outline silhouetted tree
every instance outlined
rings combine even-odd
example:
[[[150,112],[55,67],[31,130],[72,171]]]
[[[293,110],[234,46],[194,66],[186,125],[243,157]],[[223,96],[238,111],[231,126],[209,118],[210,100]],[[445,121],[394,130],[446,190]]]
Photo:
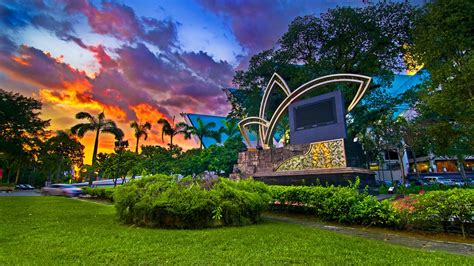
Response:
[[[80,112],[76,114],[76,119],[82,120],[83,119],[87,120],[87,122],[77,124],[71,128],[71,132],[81,138],[89,131],[95,132],[95,138],[93,154],[92,160],[92,164],[95,164],[98,150],[99,138],[100,133],[104,133],[113,134],[116,139],[121,139],[124,134],[122,130],[118,128],[115,122],[109,119],[106,119],[104,112],[99,113],[96,117],[86,112]]]

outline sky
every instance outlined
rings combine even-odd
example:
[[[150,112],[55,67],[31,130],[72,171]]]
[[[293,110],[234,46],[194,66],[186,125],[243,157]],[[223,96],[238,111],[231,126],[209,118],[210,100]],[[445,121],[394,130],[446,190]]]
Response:
[[[162,117],[169,119],[175,116],[177,122],[182,120],[180,113],[184,112],[225,116],[231,109],[221,88],[232,87],[232,78],[236,69],[245,69],[251,56],[263,50],[272,48],[296,16],[312,14],[317,15],[337,6],[364,6],[363,0],[290,0],[286,1],[272,0],[172,0],[145,1],[28,0],[22,1],[0,0],[0,88],[16,92],[39,99],[43,104],[42,119],[51,119],[51,130],[68,129],[79,121],[73,116],[82,110],[96,115],[104,110],[106,117],[117,122],[134,149],[134,137],[129,125],[131,121],[150,122],[153,127],[147,140],[140,143],[148,145],[162,145],[160,126],[155,122]],[[94,134],[89,132],[81,141],[86,147],[86,164],[91,162]],[[113,136],[102,135],[100,141],[99,152],[112,152],[114,140]],[[186,149],[198,146],[195,142],[177,137],[177,143]]]

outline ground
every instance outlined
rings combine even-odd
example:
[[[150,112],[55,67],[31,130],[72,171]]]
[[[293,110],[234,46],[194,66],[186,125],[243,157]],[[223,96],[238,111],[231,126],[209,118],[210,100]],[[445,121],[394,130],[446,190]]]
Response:
[[[79,264],[155,264],[159,263],[212,264],[232,263],[237,264],[398,264],[430,264],[472,265],[473,257],[437,252],[428,252],[385,243],[381,241],[346,235],[301,225],[270,221],[251,226],[200,230],[167,230],[135,227],[118,223],[115,218],[114,206],[59,197],[0,197],[0,265],[11,264]]]

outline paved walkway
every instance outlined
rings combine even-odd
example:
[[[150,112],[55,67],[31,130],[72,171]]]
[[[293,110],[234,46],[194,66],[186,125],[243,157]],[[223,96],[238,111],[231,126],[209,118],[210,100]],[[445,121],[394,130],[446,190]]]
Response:
[[[312,221],[308,221],[292,217],[277,215],[273,215],[270,213],[266,213],[262,216],[270,220],[285,222],[293,224],[297,224],[315,228],[337,232],[344,234],[362,237],[384,241],[390,243],[395,244],[432,251],[436,250],[459,254],[471,256],[474,256],[474,245],[466,243],[449,242],[423,239],[387,233],[378,232],[367,230],[343,226],[336,226],[319,223]]]

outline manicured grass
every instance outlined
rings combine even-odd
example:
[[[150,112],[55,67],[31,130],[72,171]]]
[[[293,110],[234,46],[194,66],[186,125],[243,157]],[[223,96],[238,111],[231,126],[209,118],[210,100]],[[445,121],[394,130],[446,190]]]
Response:
[[[114,207],[100,204],[58,197],[0,197],[0,265],[11,264],[159,264],[167,263],[196,264],[220,264],[224,263],[251,264],[418,264],[430,265],[437,264],[463,265],[472,264],[472,257],[436,252],[428,252],[387,244],[383,242],[338,234],[297,225],[273,222],[268,222],[253,226],[200,230],[168,230],[141,228],[119,224],[116,220]]]

